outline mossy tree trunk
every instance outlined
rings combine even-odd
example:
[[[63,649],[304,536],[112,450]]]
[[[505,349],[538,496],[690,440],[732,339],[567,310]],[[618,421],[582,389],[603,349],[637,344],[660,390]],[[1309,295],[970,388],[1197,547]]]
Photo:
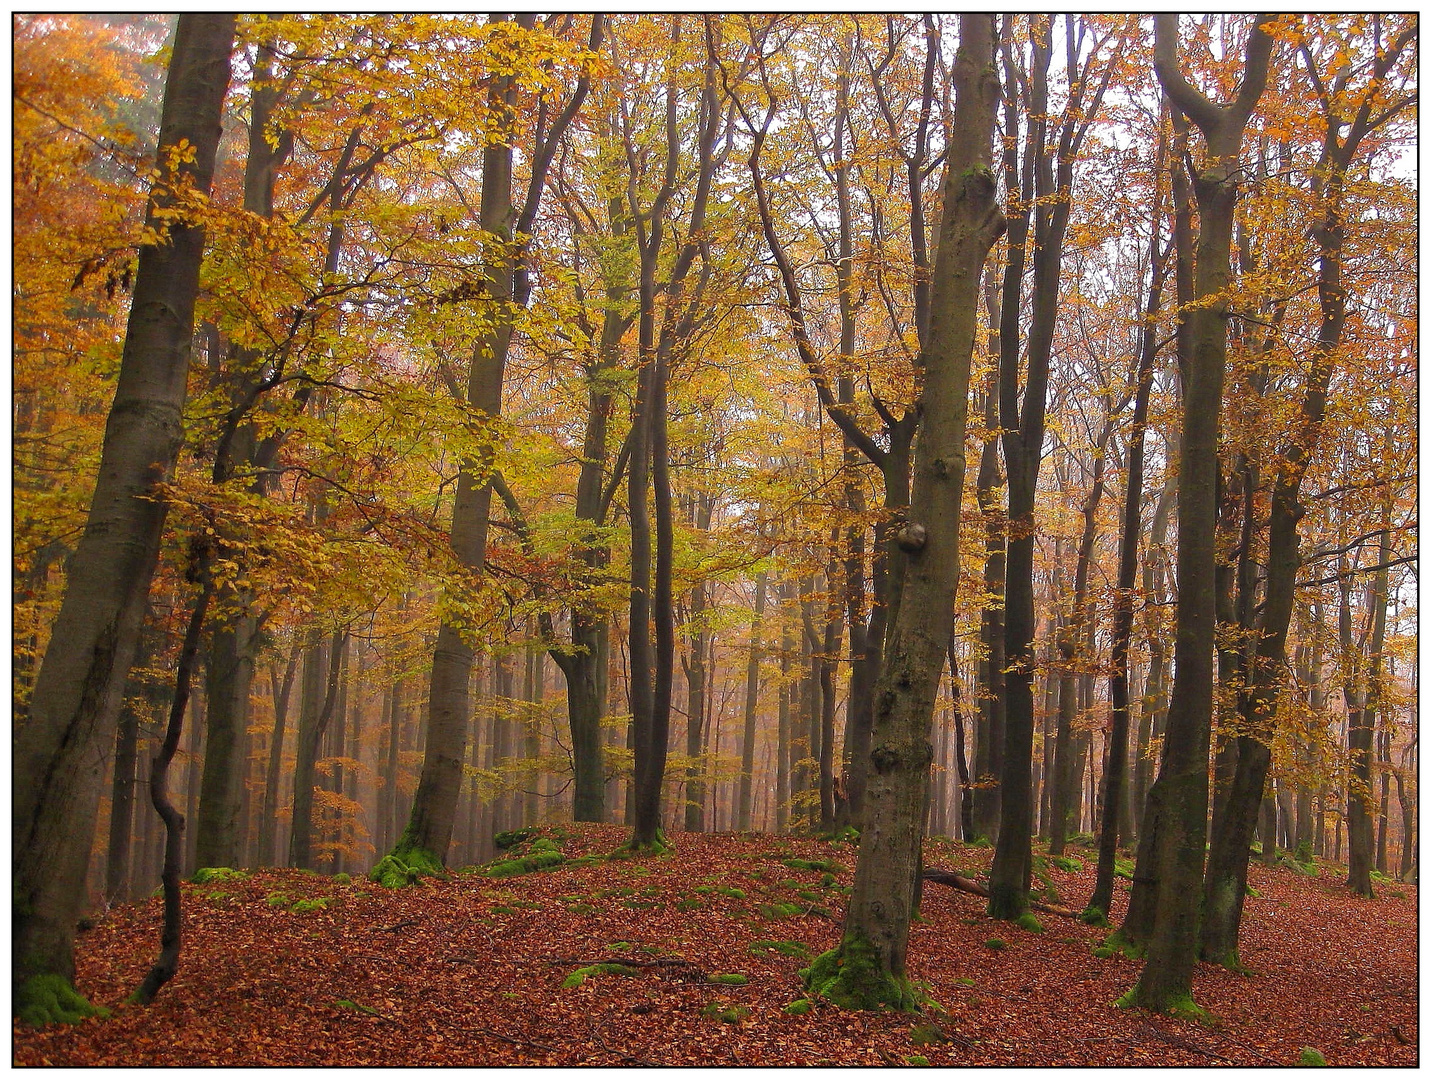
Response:
[[[83,886],[93,838],[105,755],[113,745],[124,684],[134,656],[166,514],[165,504],[151,495],[167,473],[182,442],[182,423],[204,233],[181,218],[165,227],[155,215],[177,201],[165,184],[207,194],[212,178],[236,22],[232,14],[197,13],[180,16],[166,84],[159,139],[161,180],[147,210],[147,224],[166,234],[166,243],[142,246],[115,395],[106,424],[98,476],[84,532],[71,561],[65,595],[14,748],[12,850],[14,1007],[17,1014],[42,1020],[24,986],[31,978],[58,980],[72,998],[74,928],[85,896]],[[194,160],[170,170],[170,151],[183,139],[195,149]]]
[[[1249,36],[1242,83],[1233,103],[1217,106],[1188,83],[1177,64],[1177,16],[1156,16],[1155,66],[1158,78],[1173,105],[1202,131],[1208,147],[1194,184],[1200,217],[1194,292],[1199,305],[1180,321],[1178,345],[1184,395],[1179,480],[1178,601],[1174,683],[1160,770],[1150,792],[1134,887],[1146,891],[1152,916],[1144,970],[1124,1001],[1160,1012],[1191,1007],[1191,977],[1197,954],[1208,795],[1207,771],[1214,682],[1217,451],[1227,348],[1227,287],[1242,133],[1267,81],[1273,39],[1258,24]]]
[[[876,691],[868,790],[857,867],[839,947],[816,960],[808,974],[812,990],[845,1007],[910,1007],[916,1003],[905,973],[909,920],[913,914],[931,759],[930,726],[949,639],[958,573],[958,537],[970,366],[977,323],[980,277],[988,252],[1005,228],[990,167],[993,126],[1000,86],[992,64],[996,35],[993,16],[961,15],[959,51],[954,63],[956,98],[953,133],[947,157],[943,216],[933,275],[930,331],[920,355],[923,377],[913,489],[908,517],[899,532],[904,569],[900,603],[887,643],[884,666]]]

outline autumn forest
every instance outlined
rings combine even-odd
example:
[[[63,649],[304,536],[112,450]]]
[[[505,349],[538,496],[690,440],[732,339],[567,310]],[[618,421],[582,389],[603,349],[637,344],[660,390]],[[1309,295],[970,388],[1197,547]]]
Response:
[[[13,16],[13,1061],[33,1065],[1257,1065],[1417,1064],[1417,20],[1415,15],[184,15]]]

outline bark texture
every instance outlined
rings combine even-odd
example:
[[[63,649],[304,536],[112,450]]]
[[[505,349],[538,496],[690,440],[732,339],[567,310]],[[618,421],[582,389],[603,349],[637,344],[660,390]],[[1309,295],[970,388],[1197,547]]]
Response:
[[[203,241],[202,230],[179,221],[169,228],[166,244],[142,246],[115,398],[106,424],[98,479],[84,532],[72,560],[66,592],[14,749],[13,864],[15,1012],[23,1016],[36,1005],[23,984],[38,976],[72,981],[74,928],[83,900],[83,885],[94,830],[104,756],[113,742],[123,688],[134,655],[165,516],[164,502],[152,498],[156,485],[164,479],[182,441],[182,421]],[[159,143],[163,181],[207,194],[212,178],[235,25],[232,14],[195,13],[180,16],[165,92]],[[167,167],[170,149],[185,138],[195,149],[195,159],[172,174]],[[148,223],[156,226],[155,212],[176,200],[161,185],[150,202]]]

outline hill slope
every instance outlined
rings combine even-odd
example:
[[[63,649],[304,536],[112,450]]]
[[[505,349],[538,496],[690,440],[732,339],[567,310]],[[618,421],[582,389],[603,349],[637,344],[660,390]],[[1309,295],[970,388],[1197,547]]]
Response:
[[[396,891],[287,870],[186,886],[186,939],[179,974],[149,1009],[121,1005],[157,952],[160,901],[118,907],[79,940],[77,984],[114,1017],[37,1031],[15,1026],[14,1062],[21,1065],[723,1065],[882,1064],[983,1065],[1290,1065],[1310,1045],[1335,1065],[1417,1064],[1416,889],[1389,886],[1375,902],[1349,896],[1326,867],[1319,878],[1254,865],[1241,957],[1256,974],[1241,976],[1204,965],[1197,974],[1195,997],[1221,1020],[1216,1028],[1119,1009],[1110,1003],[1137,978],[1137,963],[1090,955],[1104,932],[1049,914],[1042,935],[987,919],[977,897],[929,883],[910,949],[911,972],[948,1011],[944,1017],[850,1014],[822,1005],[796,1016],[783,1010],[802,996],[798,970],[834,942],[856,853],[852,845],[786,837],[678,834],[674,857],[570,864],[572,859],[611,851],[626,835],[615,825],[546,828],[569,862],[505,880],[470,872]],[[928,863],[974,876],[986,872],[990,851],[934,839],[926,847]],[[1050,869],[1048,876],[1067,904],[1080,908],[1093,885],[1093,853],[1074,848],[1083,869]],[[579,968],[624,961],[627,974],[596,972],[575,980]],[[1127,900],[1121,880],[1115,918]]]

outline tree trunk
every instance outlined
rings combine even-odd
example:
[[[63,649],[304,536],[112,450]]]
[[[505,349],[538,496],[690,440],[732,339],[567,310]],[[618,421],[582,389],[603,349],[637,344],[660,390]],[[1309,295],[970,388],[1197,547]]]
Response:
[[[760,639],[764,609],[767,577],[762,570],[757,576],[754,616],[751,626],[751,638],[747,663],[742,741],[742,768],[736,826],[736,831],[747,832],[751,829],[752,794],[757,703],[759,684]]]
[[[1156,16],[1155,68],[1172,103],[1198,125],[1207,140],[1207,155],[1194,182],[1201,224],[1196,263],[1195,297],[1201,304],[1180,321],[1178,342],[1184,399],[1179,477],[1178,596],[1175,676],[1160,771],[1150,791],[1144,828],[1149,838],[1146,860],[1140,855],[1134,886],[1151,892],[1152,927],[1147,939],[1147,963],[1126,1001],[1158,1012],[1190,1008],[1192,974],[1197,955],[1208,794],[1207,770],[1214,682],[1217,450],[1227,349],[1227,286],[1243,129],[1265,85],[1273,40],[1258,26],[1250,33],[1243,81],[1233,104],[1218,107],[1187,83],[1177,65],[1177,16]]]
[[[130,846],[133,820],[139,717],[131,702],[126,701],[120,713],[114,763],[108,849],[107,853],[105,895],[106,902],[112,904],[126,898],[129,873]]]
[[[164,480],[180,445],[196,293],[204,242],[203,229],[179,219],[167,225],[156,215],[174,205],[174,196],[163,186],[156,187],[145,217],[149,226],[166,235],[166,243],[142,245],[115,397],[107,420],[98,477],[85,529],[71,561],[64,598],[14,748],[12,825],[13,981],[15,1013],[32,1023],[75,1018],[89,1008],[72,990],[74,928],[82,906],[105,754],[113,744],[125,681],[134,656],[166,512],[164,501],[152,498],[156,485]],[[206,196],[212,179],[235,24],[233,15],[197,13],[181,16],[171,57],[160,127],[159,166],[165,177]],[[167,175],[170,150],[185,139],[195,150],[193,161],[179,166],[177,176]],[[57,1006],[46,1003],[32,980],[49,977],[65,984]]]
[[[993,16],[960,16],[960,47],[954,66],[957,96],[952,137],[947,154],[943,218],[933,277],[930,332],[920,356],[924,371],[914,480],[908,519],[898,532],[903,566],[901,594],[876,691],[869,779],[857,867],[839,947],[814,960],[807,977],[813,991],[846,1008],[913,1007],[916,999],[905,973],[909,921],[914,909],[931,756],[930,725],[950,635],[958,573],[958,529],[963,480],[969,373],[977,322],[980,274],[988,252],[1004,228],[989,167],[998,82],[993,66],[995,27]]]
[[[288,865],[301,869],[314,869],[312,812],[315,768],[321,743],[335,708],[348,637],[344,630],[334,632],[326,648],[319,646],[312,647],[305,657],[303,705],[299,725]],[[326,690],[319,708],[313,710],[326,668]]]

